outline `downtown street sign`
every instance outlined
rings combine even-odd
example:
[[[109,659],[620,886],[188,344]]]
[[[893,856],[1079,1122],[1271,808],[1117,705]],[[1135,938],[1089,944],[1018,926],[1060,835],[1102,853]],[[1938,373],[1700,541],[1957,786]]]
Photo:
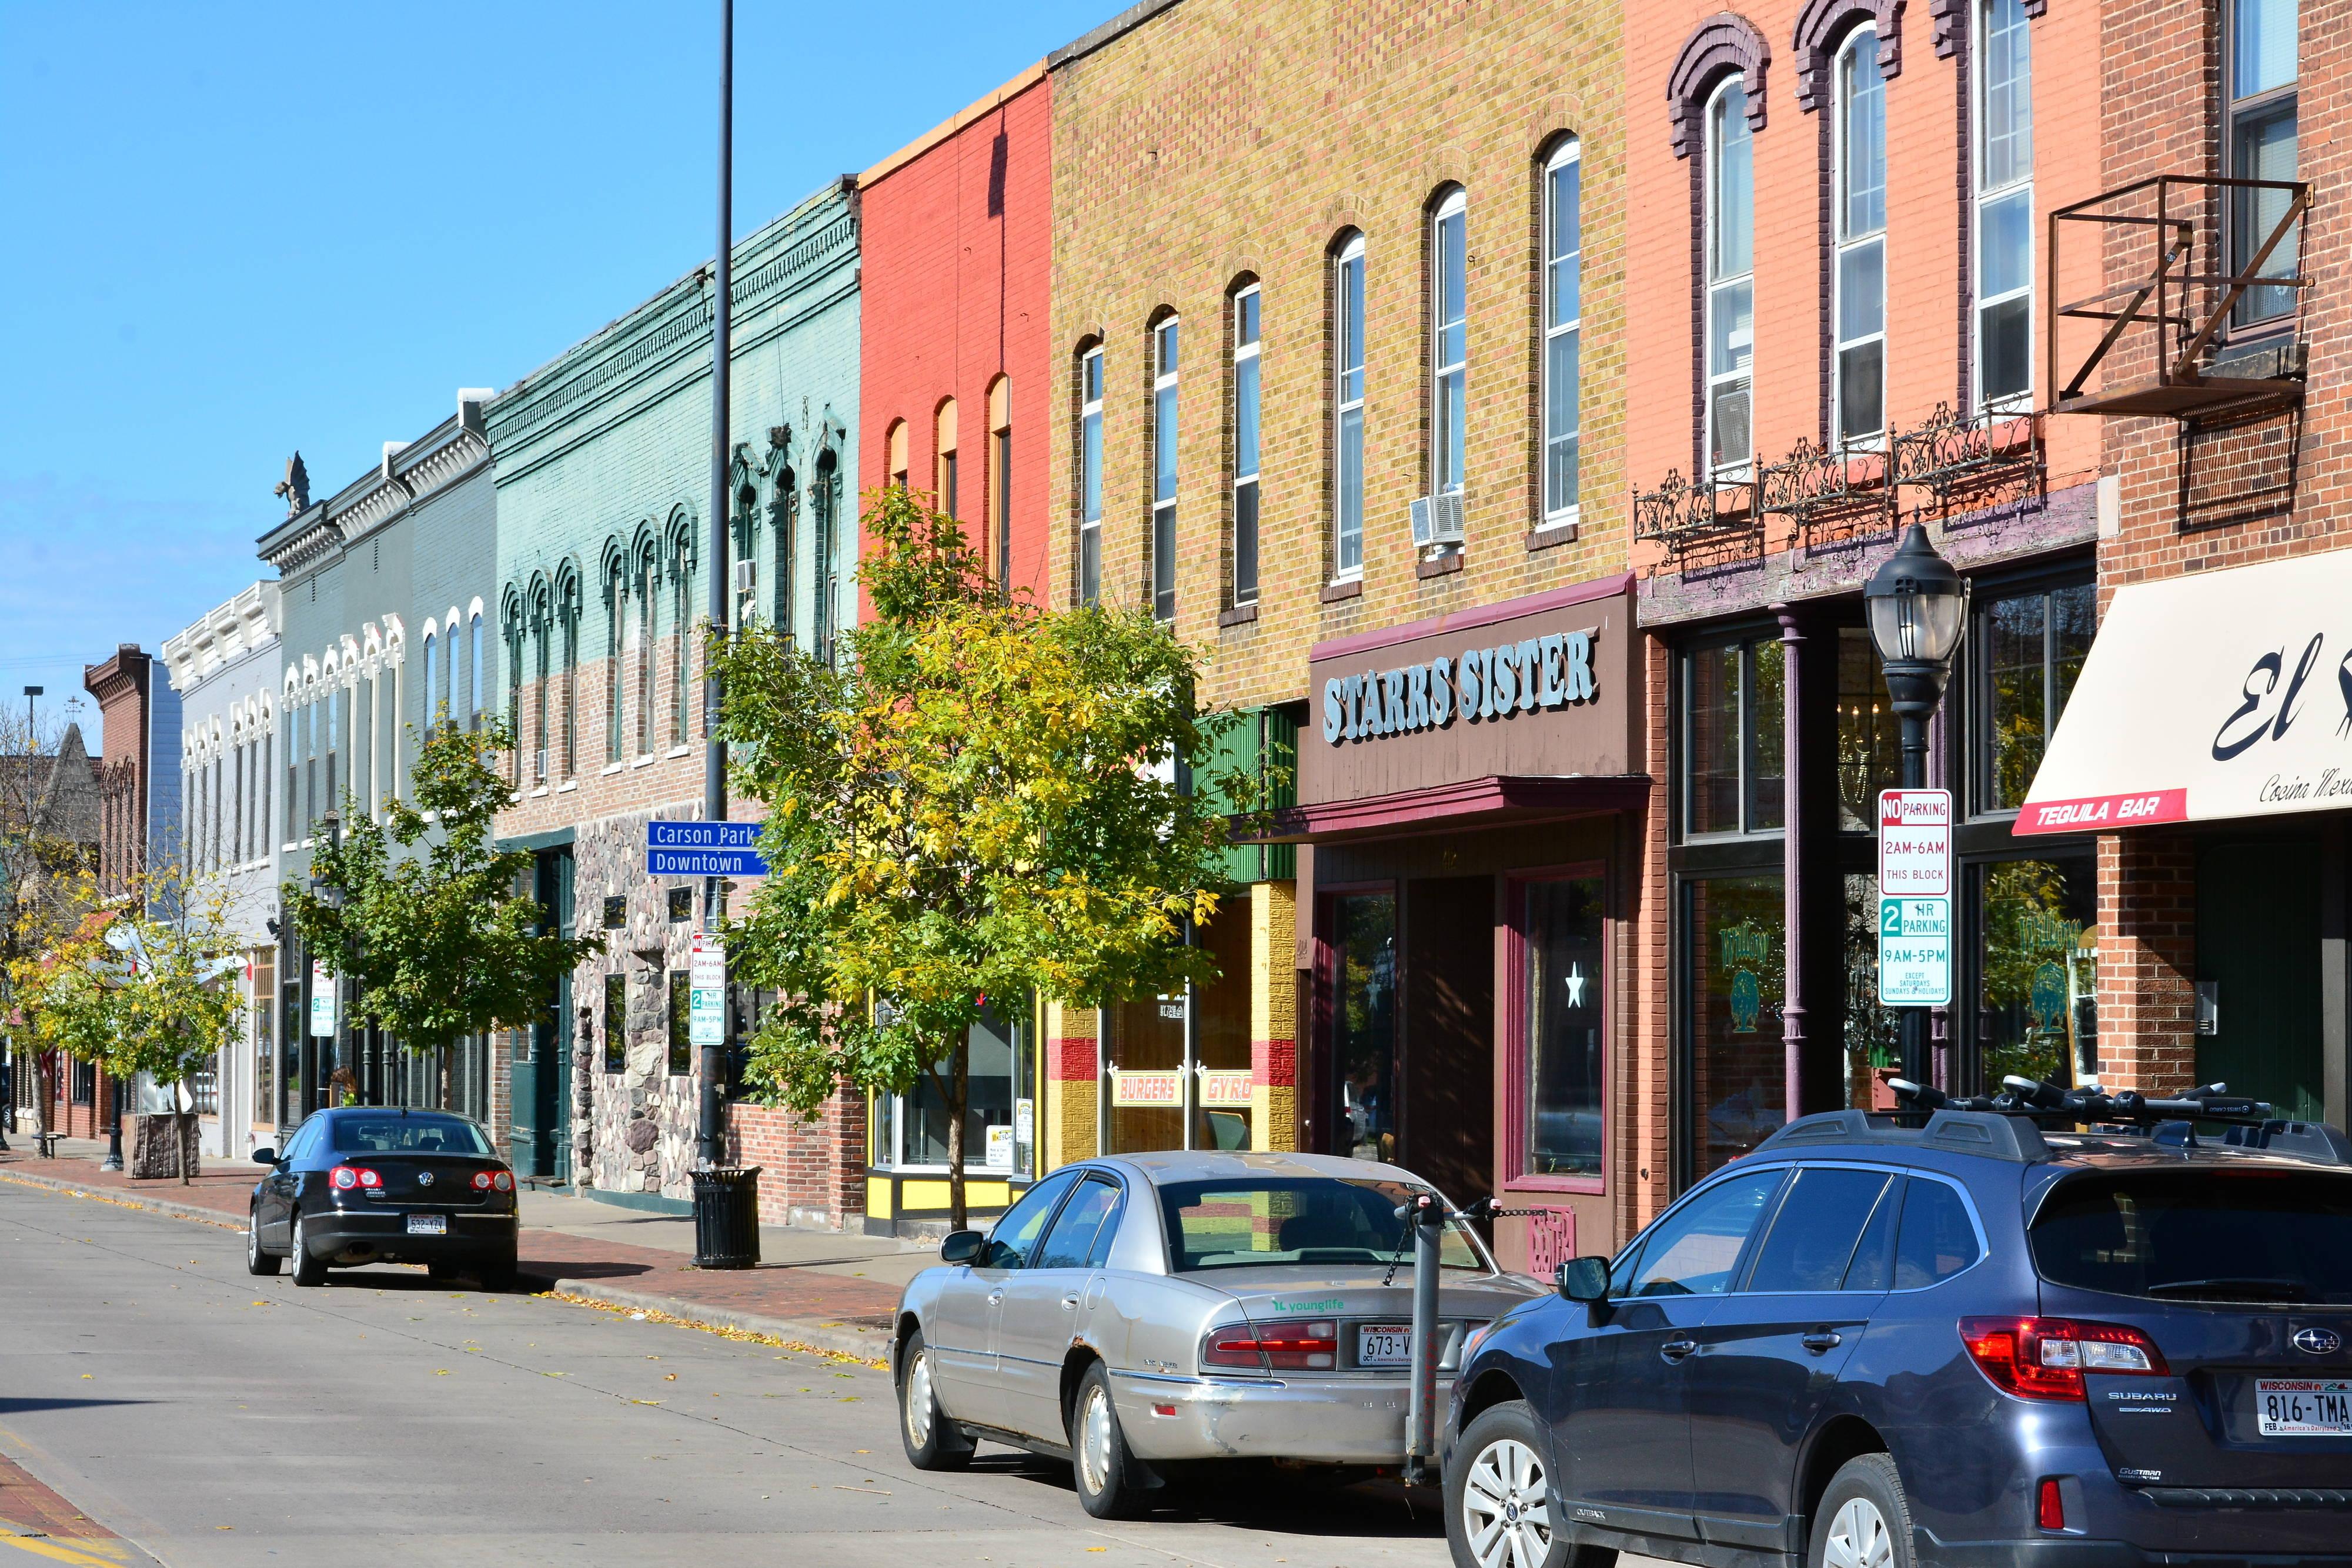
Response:
[[[764,876],[769,865],[757,852],[759,823],[656,821],[647,823],[647,872],[654,875],[709,876]]]

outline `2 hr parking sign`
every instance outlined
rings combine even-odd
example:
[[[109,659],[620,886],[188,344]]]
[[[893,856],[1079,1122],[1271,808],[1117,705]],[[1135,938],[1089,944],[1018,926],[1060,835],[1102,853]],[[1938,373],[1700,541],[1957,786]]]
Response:
[[[1881,1006],[1948,1006],[1951,987],[1951,793],[1941,789],[1886,789],[1879,796],[1879,844],[1878,1000]]]

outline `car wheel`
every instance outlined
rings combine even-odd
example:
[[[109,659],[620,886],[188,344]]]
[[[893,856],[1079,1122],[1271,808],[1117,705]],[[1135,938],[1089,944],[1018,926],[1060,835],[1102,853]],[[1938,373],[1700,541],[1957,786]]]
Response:
[[[1913,1531],[1907,1503],[1896,1467],[1889,1455],[1873,1452],[1850,1460],[1834,1475],[1813,1515],[1809,1559],[1810,1568],[1913,1568]]]
[[[313,1287],[324,1284],[328,1274],[328,1266],[324,1260],[314,1257],[308,1248],[305,1231],[305,1219],[298,1213],[292,1223],[290,1251],[293,1281],[297,1286]]]
[[[1097,1361],[1083,1375],[1072,1405],[1070,1433],[1076,1487],[1082,1505],[1092,1517],[1108,1520],[1127,1517],[1137,1510],[1142,1489],[1139,1486],[1138,1463],[1129,1455],[1111,1396],[1108,1370]]]
[[[247,1233],[246,1242],[246,1261],[249,1274],[257,1276],[273,1276],[279,1273],[283,1260],[263,1249],[258,1232],[257,1207],[249,1211]]]
[[[902,1443],[910,1464],[919,1470],[932,1471],[962,1469],[970,1463],[975,1445],[939,1405],[933,1376],[933,1361],[919,1331],[909,1337],[901,1349],[898,1391]]]
[[[478,1281],[485,1291],[504,1292],[513,1290],[517,1283],[519,1265],[518,1254],[509,1249],[480,1260],[475,1271]]]
[[[1609,1568],[1616,1554],[1609,1549],[1573,1550],[1555,1524],[1554,1485],[1537,1420],[1526,1402],[1515,1400],[1493,1406],[1475,1417],[1464,1433],[1444,1475],[1446,1534],[1455,1568]]]

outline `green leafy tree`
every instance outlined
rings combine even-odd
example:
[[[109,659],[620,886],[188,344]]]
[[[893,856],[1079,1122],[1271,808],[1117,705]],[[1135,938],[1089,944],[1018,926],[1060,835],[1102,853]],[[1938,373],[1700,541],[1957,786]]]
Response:
[[[358,983],[352,1011],[389,1031],[407,1047],[434,1052],[440,1099],[446,1104],[451,1053],[464,1036],[527,1025],[543,1014],[563,975],[604,947],[601,935],[565,939],[547,921],[541,904],[523,890],[535,860],[529,851],[499,850],[491,833],[496,814],[514,803],[514,791],[488,760],[513,744],[501,722],[478,734],[439,722],[424,734],[411,776],[411,799],[392,800],[381,824],[350,802],[341,843],[320,842],[310,857],[314,888],[289,882],[281,896],[305,949],[334,973]]]
[[[1217,908],[1230,810],[1255,811],[1262,781],[1227,769],[1197,792],[1179,783],[1209,764],[1234,716],[1193,711],[1194,655],[1144,613],[1090,609],[1049,613],[992,583],[957,522],[894,486],[873,497],[862,525],[871,551],[860,573],[874,614],[840,639],[831,665],[759,623],[710,643],[725,693],[721,733],[734,747],[736,785],[769,807],[761,843],[772,870],[727,937],[733,977],[779,996],[750,1043],[749,1081],[773,1098],[812,1117],[842,1084],[901,1094],[928,1078],[946,1113],[952,1222],[964,1225],[969,1034],[992,998],[1017,1009],[1033,994],[1091,1008],[1214,978],[1213,961],[1183,938]]]

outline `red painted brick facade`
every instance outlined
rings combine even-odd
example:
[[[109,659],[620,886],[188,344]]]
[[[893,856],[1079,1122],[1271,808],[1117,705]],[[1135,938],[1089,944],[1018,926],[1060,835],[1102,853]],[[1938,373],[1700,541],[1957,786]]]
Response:
[[[953,402],[959,472],[956,511],[994,570],[1000,566],[992,390],[1004,377],[1009,390],[1011,580],[1045,599],[1052,210],[1052,82],[1034,68],[860,176],[862,293],[860,476],[869,488],[891,481],[893,430],[904,423],[904,469],[918,492],[939,488],[940,411]]]

